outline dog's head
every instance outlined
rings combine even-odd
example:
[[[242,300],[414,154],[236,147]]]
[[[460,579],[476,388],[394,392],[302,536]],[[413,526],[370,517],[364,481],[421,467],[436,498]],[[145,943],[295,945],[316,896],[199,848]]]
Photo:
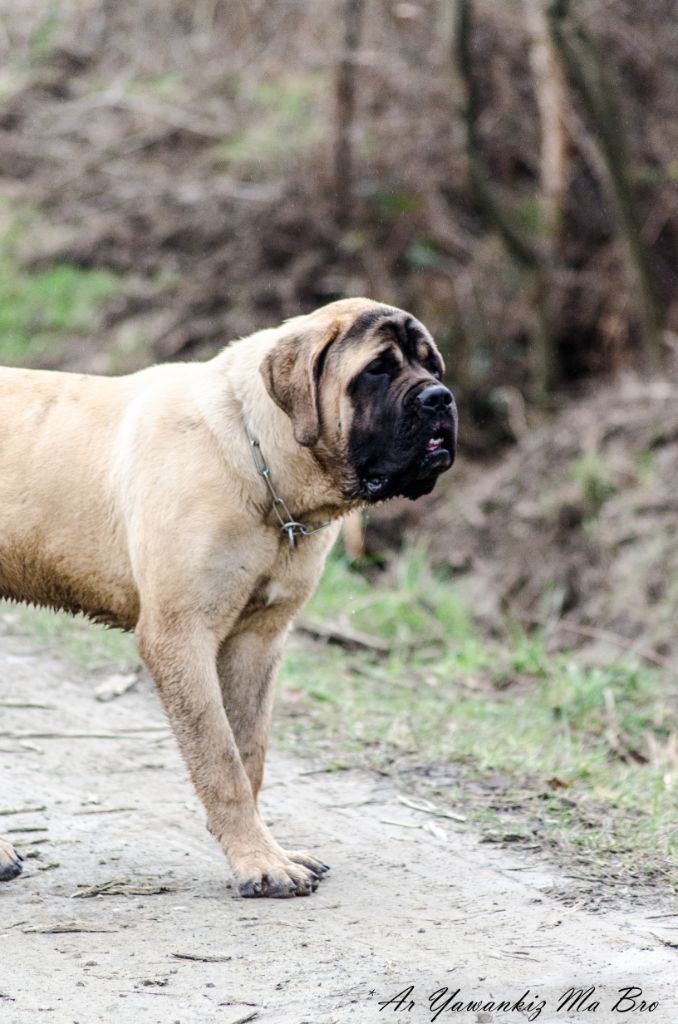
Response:
[[[457,430],[457,412],[452,394],[441,382],[443,362],[430,334],[418,320],[400,309],[363,299],[338,300],[310,314],[287,322],[279,339],[262,362],[261,370],[269,395],[290,418],[297,443],[312,449],[322,463],[333,469],[340,478],[343,495],[348,500],[379,501],[399,495],[414,499],[432,491],[439,474],[450,468],[454,460]]]

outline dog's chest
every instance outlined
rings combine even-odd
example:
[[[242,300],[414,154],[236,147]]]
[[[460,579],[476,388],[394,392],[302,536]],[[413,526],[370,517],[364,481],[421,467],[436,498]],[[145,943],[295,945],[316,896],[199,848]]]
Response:
[[[262,574],[256,581],[246,604],[246,611],[250,613],[293,603],[301,598],[299,581],[292,578],[276,576],[269,574]]]
[[[250,586],[241,617],[245,619],[271,615],[282,624],[292,618],[309,598],[319,582],[326,556],[335,540],[340,528],[338,521],[331,528],[317,532],[314,536],[302,538],[292,549],[286,544],[279,544],[276,551],[267,551],[270,561],[262,558],[257,567],[256,575],[252,573]]]
[[[292,554],[285,549],[271,565],[259,573],[253,584],[246,603],[245,614],[250,614],[267,610],[284,611],[294,614],[310,595],[316,585],[321,572],[324,559],[324,551],[317,550],[316,545],[307,544],[303,550],[295,550]]]

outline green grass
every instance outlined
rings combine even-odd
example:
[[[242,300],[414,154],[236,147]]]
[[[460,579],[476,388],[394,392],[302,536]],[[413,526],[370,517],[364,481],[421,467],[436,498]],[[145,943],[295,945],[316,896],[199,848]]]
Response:
[[[87,670],[134,668],[138,666],[139,660],[132,636],[119,631],[92,624],[81,616],[75,617],[41,608],[29,607],[0,600],[0,636],[3,631],[26,636],[81,668]]]
[[[589,452],[579,457],[572,462],[569,468],[570,477],[577,485],[580,491],[580,499],[589,516],[595,516],[615,491],[615,486],[610,468],[604,456],[594,452]]]
[[[110,272],[101,270],[85,270],[73,265],[59,264],[38,272],[21,271],[11,259],[0,255],[0,361],[11,364],[34,360],[57,354],[65,337],[90,331],[95,314],[103,302],[119,289],[118,277]]]
[[[471,634],[471,622],[468,611],[457,592],[446,583],[432,575],[424,549],[412,548],[406,557],[398,560],[393,564],[387,586],[376,586],[363,576],[351,571],[347,563],[339,556],[331,557],[326,566],[322,583],[306,610],[306,618],[321,622],[343,618],[363,631],[390,641],[396,651],[404,645],[446,644],[467,641]]]
[[[104,302],[121,289],[120,277],[109,271],[88,269],[61,261],[38,271],[22,267],[18,254],[19,245],[25,233],[32,229],[34,217],[29,210],[18,216],[8,216],[5,210],[0,209],[1,218],[0,251],[0,364],[28,363],[58,356],[65,338],[91,333],[96,324],[96,317]]]
[[[228,166],[231,171],[253,180],[265,180],[272,173],[281,172],[313,149],[323,137],[325,125],[318,108],[318,98],[326,88],[327,80],[324,75],[288,76],[272,82],[260,82],[248,94],[248,109],[241,129],[230,138],[211,148],[211,159],[215,165]]]
[[[61,23],[62,7],[60,0],[55,0],[48,7],[33,30],[30,37],[28,55],[30,64],[39,66],[48,62],[52,55]]]
[[[549,653],[547,637],[511,627],[501,637],[487,638],[475,626],[457,587],[432,572],[424,552],[417,548],[394,562],[382,579],[372,582],[353,570],[339,553],[331,556],[322,583],[304,613],[303,621],[350,628],[388,643],[388,650],[354,651],[292,635],[282,666],[274,732],[277,742],[302,754],[320,755],[329,770],[358,764],[397,774],[407,772],[407,785],[413,787],[413,766],[450,766],[456,785],[431,790],[425,774],[418,776],[421,791],[465,813],[474,826],[491,835],[509,833],[554,854],[562,862],[584,864],[589,875],[624,883],[678,884],[678,695],[675,679],[632,658],[592,666],[574,652]],[[43,611],[4,605],[2,616],[13,630],[25,632],[84,667],[97,668],[137,664],[131,637]]]
[[[459,806],[480,826],[523,828],[526,839],[614,871],[626,877],[663,877],[678,881],[678,720],[677,683],[633,658],[592,666],[572,652],[548,653],[546,636],[511,628],[499,639],[481,637],[454,587],[431,572],[421,551],[414,551],[398,562],[382,585],[369,584],[337,555],[331,560],[324,580],[305,617],[345,624],[391,642],[390,653],[358,654],[328,646],[320,656],[317,647],[297,638],[291,644],[281,672],[282,705],[290,714],[277,727],[285,743],[297,749],[310,746],[336,765],[358,763],[396,772],[422,762],[453,765],[461,774],[458,789],[435,794]]]
[[[127,83],[125,90],[126,94],[135,95],[139,94],[143,95],[150,94],[171,97],[185,84],[185,76],[177,70],[143,79],[134,79]]]

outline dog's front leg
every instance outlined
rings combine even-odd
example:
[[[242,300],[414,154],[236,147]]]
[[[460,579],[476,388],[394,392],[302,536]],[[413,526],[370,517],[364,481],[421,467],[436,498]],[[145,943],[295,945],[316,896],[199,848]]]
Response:
[[[270,726],[275,676],[292,612],[286,615],[284,609],[272,610],[254,616],[250,626],[224,641],[219,651],[218,668],[223,702],[256,803],[263,778],[265,757]],[[330,867],[306,851],[287,851],[286,855],[290,860],[307,868],[319,879]]]
[[[140,654],[153,676],[195,788],[206,810],[210,829],[220,843],[230,863],[241,895],[282,897],[309,894],[319,884],[314,872],[290,859],[275,841],[257,811],[253,791],[222,702],[217,669],[218,637],[200,625],[179,624],[176,617],[157,618],[153,621],[142,617],[135,633]]]
[[[256,803],[263,779],[265,759],[271,720],[273,700],[273,683],[283,644],[284,632],[272,637],[271,631],[251,627],[227,638],[219,649],[217,665],[223,703]]]

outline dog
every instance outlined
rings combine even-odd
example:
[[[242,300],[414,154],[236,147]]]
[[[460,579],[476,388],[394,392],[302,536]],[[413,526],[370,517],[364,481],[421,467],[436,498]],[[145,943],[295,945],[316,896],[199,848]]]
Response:
[[[328,866],[311,854],[281,849],[257,810],[272,708],[273,678],[292,619],[313,591],[346,512],[399,496],[415,499],[431,491],[439,475],[453,465],[458,419],[453,395],[441,382],[444,364],[428,330],[409,313],[391,306],[359,298],[342,300],[230,344],[209,362],[158,365],[118,378],[8,368],[0,369],[0,597],[66,610],[134,633],[139,654],[152,675],[196,791],[205,808],[209,829],[223,848],[241,896],[285,897],[313,892]],[[0,879],[19,874],[22,862],[10,843],[0,839]]]

